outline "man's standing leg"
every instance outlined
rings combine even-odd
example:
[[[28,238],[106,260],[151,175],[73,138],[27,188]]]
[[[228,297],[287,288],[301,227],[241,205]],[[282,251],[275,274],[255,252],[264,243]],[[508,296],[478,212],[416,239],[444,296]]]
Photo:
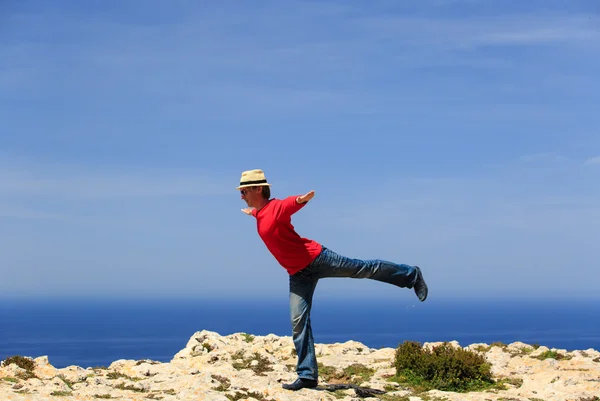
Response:
[[[304,270],[290,277],[290,315],[292,327],[293,340],[297,355],[298,360],[297,367],[298,380],[290,384],[284,384],[283,388],[293,390],[297,390],[307,387],[312,388],[316,387],[318,380],[318,370],[314,346],[310,317],[313,296],[318,280],[311,277],[310,269]]]

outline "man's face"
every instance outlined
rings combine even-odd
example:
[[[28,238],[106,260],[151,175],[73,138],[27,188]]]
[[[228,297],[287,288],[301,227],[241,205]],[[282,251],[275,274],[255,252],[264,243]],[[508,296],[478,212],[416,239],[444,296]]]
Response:
[[[249,207],[255,207],[260,199],[262,195],[260,186],[253,187],[246,187],[240,189],[241,199],[245,201]]]

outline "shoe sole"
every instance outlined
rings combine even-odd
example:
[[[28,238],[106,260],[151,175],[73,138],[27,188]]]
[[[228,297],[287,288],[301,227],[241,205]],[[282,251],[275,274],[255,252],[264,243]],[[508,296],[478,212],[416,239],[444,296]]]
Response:
[[[427,299],[428,295],[428,287],[425,280],[424,279],[420,267],[416,266],[417,268],[417,282],[420,281],[421,281],[423,285],[425,290],[425,294],[423,298],[424,299],[419,298],[419,297],[416,290],[415,289],[415,293],[420,301],[423,302]]]

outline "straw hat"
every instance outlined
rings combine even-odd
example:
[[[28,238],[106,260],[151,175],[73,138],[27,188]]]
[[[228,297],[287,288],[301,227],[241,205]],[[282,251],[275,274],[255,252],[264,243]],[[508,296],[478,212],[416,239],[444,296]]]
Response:
[[[263,171],[259,169],[254,169],[252,170],[248,170],[243,172],[241,176],[240,183],[236,190],[246,187],[257,186],[271,186],[267,181]]]

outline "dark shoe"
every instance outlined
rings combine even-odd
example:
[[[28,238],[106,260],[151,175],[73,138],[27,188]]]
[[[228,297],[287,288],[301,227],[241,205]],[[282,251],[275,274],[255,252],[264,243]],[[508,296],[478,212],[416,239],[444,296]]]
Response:
[[[425,301],[427,297],[428,293],[428,288],[426,283],[423,277],[421,270],[417,265],[416,268],[417,273],[415,283],[413,288],[414,288],[415,293],[421,302]]]
[[[303,388],[313,388],[317,387],[319,381],[315,380],[300,378],[298,378],[295,382],[288,384],[284,384],[281,386],[285,389],[295,391],[299,390]]]

